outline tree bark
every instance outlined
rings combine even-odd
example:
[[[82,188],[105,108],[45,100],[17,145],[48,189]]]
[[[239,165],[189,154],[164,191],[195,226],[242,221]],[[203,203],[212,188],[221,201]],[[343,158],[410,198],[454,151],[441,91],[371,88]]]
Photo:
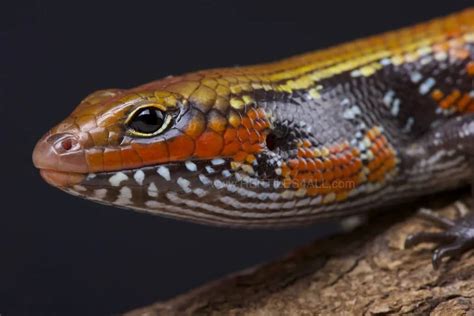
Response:
[[[469,251],[459,258],[452,258],[444,262],[438,271],[434,270],[430,262],[434,244],[422,244],[412,249],[404,249],[404,241],[407,235],[421,231],[437,231],[437,227],[411,212],[396,211],[383,212],[374,217],[365,225],[350,233],[315,242],[295,251],[285,258],[230,275],[224,278],[207,284],[170,300],[129,312],[128,316],[181,315],[359,315],[391,315],[395,314],[426,315],[474,315],[474,251]],[[441,214],[454,218],[458,215],[453,205],[438,208]]]

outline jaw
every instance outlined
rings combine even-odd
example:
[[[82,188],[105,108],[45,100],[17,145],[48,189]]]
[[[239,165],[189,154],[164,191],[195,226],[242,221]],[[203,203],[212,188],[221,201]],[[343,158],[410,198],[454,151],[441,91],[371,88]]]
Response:
[[[40,169],[40,174],[45,181],[49,184],[55,187],[62,189],[72,187],[81,183],[86,177],[86,175],[78,173],[66,172],[57,171],[48,169]]]

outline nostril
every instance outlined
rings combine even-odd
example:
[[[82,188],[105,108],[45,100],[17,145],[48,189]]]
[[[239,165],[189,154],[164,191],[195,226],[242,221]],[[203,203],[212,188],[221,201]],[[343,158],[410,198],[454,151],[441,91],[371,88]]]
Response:
[[[63,134],[58,134],[52,135],[48,138],[47,142],[48,142],[53,145],[55,151],[59,154],[67,152],[73,150],[79,149],[80,146],[78,141],[76,137],[72,134],[66,133],[61,133]]]

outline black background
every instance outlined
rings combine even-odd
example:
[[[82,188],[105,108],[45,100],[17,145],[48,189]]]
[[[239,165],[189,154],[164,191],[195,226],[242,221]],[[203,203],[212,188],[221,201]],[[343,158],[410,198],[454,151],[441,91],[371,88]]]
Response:
[[[274,231],[255,231],[220,229],[159,218],[99,205],[64,194],[43,182],[31,162],[31,152],[36,140],[49,128],[66,116],[84,96],[97,89],[131,87],[168,75],[206,68],[264,62],[411,24],[468,7],[471,1],[315,1],[286,1],[279,5],[276,1],[157,1],[146,3],[90,2],[14,2],[2,4],[0,20],[0,119],[0,314],[88,315],[117,313],[171,297],[219,276],[282,255],[294,247],[326,234],[330,230],[327,225],[294,230]]]

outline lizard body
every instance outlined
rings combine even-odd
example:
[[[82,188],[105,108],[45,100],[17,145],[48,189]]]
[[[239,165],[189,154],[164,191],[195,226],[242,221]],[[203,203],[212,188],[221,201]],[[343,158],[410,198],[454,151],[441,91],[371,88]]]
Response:
[[[172,76],[134,88],[101,90],[86,97],[72,113],[38,142],[32,158],[42,175],[49,183],[70,193],[103,203],[176,218],[217,225],[249,227],[283,227],[306,224],[327,218],[340,217],[406,201],[420,196],[466,185],[472,180],[473,166],[470,160],[473,154],[474,114],[474,9],[468,10],[411,27],[262,65],[205,70],[178,76]]]

